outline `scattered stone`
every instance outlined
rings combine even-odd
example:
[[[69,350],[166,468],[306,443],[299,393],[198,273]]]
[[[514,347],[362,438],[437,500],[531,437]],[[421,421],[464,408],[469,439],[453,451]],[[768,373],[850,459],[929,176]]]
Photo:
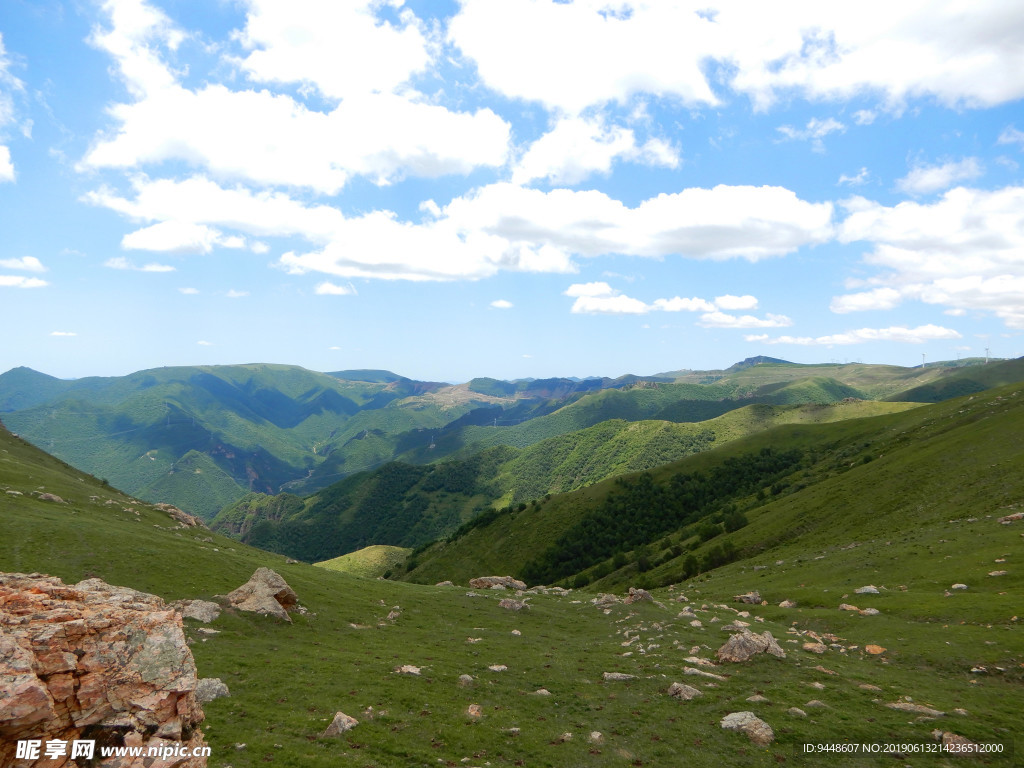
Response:
[[[1002,524],[1007,524],[1024,519],[1024,512],[1016,512],[998,519],[998,522]]]
[[[705,677],[720,681],[725,681],[727,678],[723,676],[701,670],[691,667],[684,667],[683,670],[684,675]]]
[[[826,686],[819,682],[815,681],[808,684],[811,687],[817,690],[824,690]]]
[[[502,664],[492,665],[488,667],[489,670],[495,672],[502,672],[507,671],[508,667]]]
[[[753,591],[740,595],[734,596],[734,601],[749,604],[761,604],[762,599],[758,591]]]
[[[721,721],[720,726],[724,729],[742,732],[746,734],[751,742],[760,746],[766,746],[774,741],[774,732],[770,726],[751,712],[745,711],[727,714]]]
[[[159,503],[154,505],[155,508],[165,512],[174,520],[180,524],[180,527],[189,528],[207,528],[200,518],[185,512],[173,505],[164,503]]]
[[[453,582],[449,580],[444,580],[446,581],[439,582],[434,586],[443,587],[453,587],[455,586]]]
[[[747,702],[754,703],[768,703],[770,699],[760,694],[754,694],[746,699]]]
[[[189,618],[197,620],[204,623],[209,623],[216,619],[220,614],[222,608],[218,604],[210,601],[198,600],[181,600],[171,604],[174,608],[180,612],[184,618]]]
[[[564,732],[556,739],[557,743],[565,743],[571,741],[574,735],[570,732]]]
[[[824,654],[828,647],[819,641],[817,642],[807,642],[803,643],[802,647],[804,650],[818,654]]]
[[[394,668],[394,673],[399,674],[417,676],[421,675],[421,668],[413,665],[401,665]]]
[[[240,610],[275,616],[290,622],[289,611],[297,609],[297,596],[280,575],[267,567],[259,567],[248,582],[227,595],[230,604]]]
[[[598,731],[592,731],[588,737],[588,742],[592,744],[600,744],[604,742],[604,738],[602,733]]]
[[[868,654],[875,655],[879,655],[885,652],[887,649],[879,645],[873,644],[867,644],[864,649]]]
[[[880,611],[875,608],[867,608],[859,611],[860,615],[865,616],[870,616],[879,615]]]
[[[696,628],[703,628],[703,624],[699,619],[695,619],[690,621],[690,626]]]
[[[988,573],[988,576],[993,577],[997,577],[1007,575],[1008,571],[1004,570],[997,570]]]
[[[64,499],[57,495],[48,492],[39,494],[37,498],[40,500],[53,502],[58,503],[66,503]]]
[[[746,630],[739,634],[733,634],[723,646],[719,648],[716,655],[719,661],[738,663],[746,661],[758,653],[767,653],[778,658],[785,658],[786,654],[768,630],[759,635]]]
[[[605,607],[620,603],[621,601],[619,597],[613,594],[604,593],[600,593],[597,598],[592,599],[590,602],[598,607]]]
[[[534,695],[543,696],[550,696],[552,693],[545,688],[541,688],[534,692]]]
[[[863,690],[874,691],[878,692],[882,691],[882,688],[876,685],[870,684],[860,684],[858,687]]]
[[[880,592],[878,588],[872,585],[866,585],[855,590],[855,594],[879,594]]]
[[[145,749],[176,741],[189,750],[207,746],[199,725],[205,717],[195,693],[198,683],[195,663],[184,636],[182,617],[159,597],[90,578],[70,587],[58,578],[34,574],[0,574],[0,710],[0,765],[16,765],[16,745],[19,739],[68,742],[83,738],[83,729],[117,729],[129,743]],[[178,768],[200,768],[206,765],[205,757],[178,762]]]
[[[636,675],[616,672],[603,672],[603,679],[606,681],[624,681],[636,679]]]
[[[669,696],[685,701],[689,701],[704,694],[700,690],[685,684],[674,682],[669,687],[667,692]]]
[[[465,687],[472,686],[474,682],[473,677],[467,674],[461,674],[458,679],[458,683],[461,687]]]
[[[325,738],[339,736],[356,727],[360,723],[356,719],[340,711],[338,711],[329,725],[320,738]]]
[[[522,635],[521,631],[517,629],[513,629],[511,632],[512,635],[517,637]]]
[[[488,576],[471,579],[469,583],[470,587],[476,589],[492,589],[496,587],[517,590],[527,590],[527,585],[523,582],[518,580],[510,576]]]
[[[950,588],[954,590],[964,590],[968,589],[968,585],[961,583],[954,583]]]
[[[646,601],[653,602],[653,596],[647,591],[643,589],[634,587],[629,587],[628,594],[623,601],[626,604],[631,604],[642,601]]]
[[[787,713],[793,716],[798,717],[808,717],[805,711],[797,707],[792,707],[787,710]]]
[[[205,703],[223,697],[229,697],[230,693],[227,685],[218,678],[203,678],[198,681],[196,689],[196,698],[201,703]]]
[[[508,598],[505,598],[499,601],[499,607],[504,609],[518,612],[524,609],[529,609],[529,605],[525,601]]]
[[[932,717],[942,717],[945,713],[941,711],[925,706],[906,701],[899,701],[901,702],[887,703],[886,706],[891,709]]]
[[[794,601],[788,599],[780,602],[779,607],[782,608],[791,608],[796,607],[797,603]]]
[[[478,704],[470,704],[467,709],[466,713],[469,717],[476,718],[481,718],[483,714],[481,706]]]
[[[201,634],[208,635],[212,635],[219,634],[221,631],[206,627],[199,627],[196,631]]]
[[[823,702],[817,699],[813,699],[805,703],[805,706],[809,708],[825,708],[828,706]]]
[[[850,611],[857,612],[860,610],[857,606],[844,603],[839,604],[839,611]]]

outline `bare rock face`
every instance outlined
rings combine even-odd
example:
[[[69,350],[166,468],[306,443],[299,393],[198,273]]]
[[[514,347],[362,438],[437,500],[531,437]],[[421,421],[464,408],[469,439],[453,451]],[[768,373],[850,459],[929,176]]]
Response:
[[[757,717],[751,712],[746,711],[728,714],[721,720],[720,725],[723,729],[738,731],[745,733],[752,742],[760,746],[766,746],[774,741],[774,733],[769,724]]]
[[[70,587],[57,578],[36,574],[0,574],[0,677],[5,681],[0,690],[0,765],[13,765],[18,739],[75,741],[93,739],[106,746],[158,747],[180,741],[193,748],[206,746],[199,724],[205,717],[194,693],[198,683],[195,664],[184,637],[181,616],[158,597],[90,578]],[[96,750],[96,765],[106,768],[126,768],[137,764],[130,758],[100,758]],[[173,764],[177,768],[204,768],[207,758],[187,758]]]
[[[231,605],[240,610],[275,616],[291,622],[288,612],[297,608],[297,596],[280,575],[267,567],[259,567],[248,582],[226,596]]]
[[[717,652],[717,658],[721,661],[737,663],[748,661],[752,656],[761,653],[767,653],[782,659],[786,657],[785,651],[780,647],[769,631],[759,634],[745,630],[741,633],[732,635],[729,639]]]
[[[469,583],[470,587],[476,589],[484,589],[503,588],[515,590],[527,590],[527,584],[510,576],[485,576],[471,579]]]

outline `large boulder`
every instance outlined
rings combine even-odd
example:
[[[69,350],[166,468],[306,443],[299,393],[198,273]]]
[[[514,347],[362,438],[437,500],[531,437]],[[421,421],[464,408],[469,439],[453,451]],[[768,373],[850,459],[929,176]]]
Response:
[[[760,653],[767,653],[778,658],[785,658],[786,654],[768,630],[758,635],[745,629],[741,633],[732,635],[726,643],[718,649],[717,654],[719,661],[739,663],[747,661],[753,656]]]
[[[291,622],[288,611],[296,609],[298,604],[296,593],[292,590],[281,576],[269,568],[259,567],[248,582],[233,591],[226,596],[230,604],[239,610],[275,616]]]
[[[738,731],[746,734],[752,743],[761,746],[766,746],[774,741],[774,732],[769,724],[757,717],[754,713],[746,711],[727,714],[721,721],[720,726],[724,729]]]
[[[118,739],[108,746],[162,747],[179,741],[192,749],[206,746],[199,724],[205,717],[195,694],[197,679],[196,667],[184,636],[181,616],[158,597],[90,578],[70,587],[57,578],[36,574],[0,574],[0,695],[0,765],[14,765],[18,740],[63,741],[89,740],[98,728]],[[100,758],[97,751],[95,765],[107,768],[127,768],[135,765],[131,758]],[[174,761],[175,768],[201,768],[207,765],[206,757]],[[163,768],[172,764],[160,762],[153,766]]]

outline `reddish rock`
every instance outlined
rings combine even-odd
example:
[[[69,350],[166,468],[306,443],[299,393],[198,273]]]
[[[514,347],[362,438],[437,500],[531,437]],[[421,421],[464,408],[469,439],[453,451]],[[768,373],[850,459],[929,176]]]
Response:
[[[194,748],[206,746],[198,725],[205,717],[194,693],[197,685],[196,666],[184,638],[181,616],[158,597],[91,579],[70,587],[57,578],[36,574],[0,574],[0,677],[5,681],[0,690],[0,765],[13,765],[18,740],[88,740],[95,726],[123,740],[122,744],[149,747],[177,741]],[[149,762],[156,768],[200,768],[207,765],[206,757]],[[143,765],[143,758],[98,758],[94,764],[106,768],[132,768]]]

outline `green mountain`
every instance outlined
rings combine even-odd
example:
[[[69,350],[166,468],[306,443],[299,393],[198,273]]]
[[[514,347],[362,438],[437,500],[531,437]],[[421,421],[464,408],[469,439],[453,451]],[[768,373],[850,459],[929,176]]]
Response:
[[[219,507],[251,493],[310,495],[342,479],[396,460],[425,465],[448,458],[471,459],[477,452],[501,446],[523,449],[613,420],[626,422],[663,421],[678,424],[705,421],[750,404],[826,404],[851,399],[897,399],[911,389],[932,400],[995,380],[997,364],[950,369],[939,365],[913,369],[859,365],[807,366],[753,357],[725,371],[683,372],[646,377],[524,380],[509,382],[478,378],[461,385],[415,381],[384,370],[356,370],[322,374],[291,366],[265,364],[160,368],[124,376],[63,381],[22,367],[0,375],[0,405],[5,423],[27,439],[68,462],[146,499],[163,498],[210,519]],[[633,460],[639,451],[628,450],[626,459],[601,460],[617,473],[680,457],[692,449],[692,436],[663,430],[661,436],[651,434],[646,458]],[[566,466],[558,483],[541,479],[518,485],[510,499],[523,499],[544,489],[563,490],[608,474]],[[969,384],[953,382],[956,376],[973,376]],[[924,393],[920,386],[941,388]]]
[[[289,582],[306,611],[291,622],[228,610],[203,635],[194,619],[185,623],[200,676],[225,680],[232,695],[206,704],[203,728],[216,763],[248,768],[270,764],[304,767],[478,765],[695,766],[835,765],[834,754],[805,756],[803,744],[894,744],[936,750],[933,730],[953,732],[994,750],[979,758],[954,758],[942,753],[854,755],[841,761],[851,766],[928,765],[1014,765],[1022,690],[1020,521],[1000,525],[1000,518],[1021,511],[1022,387],[1007,387],[965,399],[874,418],[788,426],[705,452],[650,477],[659,486],[681,468],[694,475],[767,448],[781,455],[798,450],[801,466],[764,505],[742,509],[740,496],[729,501],[748,517],[747,525],[710,539],[690,552],[699,559],[732,536],[736,560],[652,592],[655,600],[595,607],[596,590],[524,595],[530,608],[511,612],[498,603],[511,593],[428,586],[363,578],[286,561],[203,529],[183,529],[158,509],[119,492],[0,430],[0,570],[56,574],[70,584],[90,576],[169,598],[216,598],[243,583],[258,566],[271,566]],[[557,522],[549,515],[530,519],[528,508],[467,532],[456,543],[468,558],[471,538],[486,535],[499,550],[490,555],[477,541],[474,564],[454,563],[446,574],[463,584],[456,570],[483,576],[509,562],[510,544],[529,537],[541,553],[560,533],[538,538],[532,527]],[[747,663],[707,666],[740,620],[777,638],[787,658],[759,655]],[[651,568],[642,574],[625,567],[604,577],[601,589],[668,577],[676,558],[661,562],[663,537],[649,540]],[[751,710],[774,728],[774,742],[762,747],[718,725],[725,714]],[[602,487],[551,497],[578,521],[600,507]],[[340,739],[319,737],[339,709],[359,719],[359,725]],[[666,693],[672,682],[689,683],[702,695],[682,702]],[[929,718],[890,706],[922,705],[946,714]],[[757,589],[766,605],[738,604],[733,596]],[[879,611],[874,616],[838,608],[841,602]],[[400,665],[416,665],[420,675],[396,674]],[[492,535],[509,521],[516,522],[503,539]],[[879,594],[856,594],[863,585],[875,585]],[[59,495],[64,502],[44,500],[43,491]],[[633,676],[619,681],[605,678],[611,672]]]

